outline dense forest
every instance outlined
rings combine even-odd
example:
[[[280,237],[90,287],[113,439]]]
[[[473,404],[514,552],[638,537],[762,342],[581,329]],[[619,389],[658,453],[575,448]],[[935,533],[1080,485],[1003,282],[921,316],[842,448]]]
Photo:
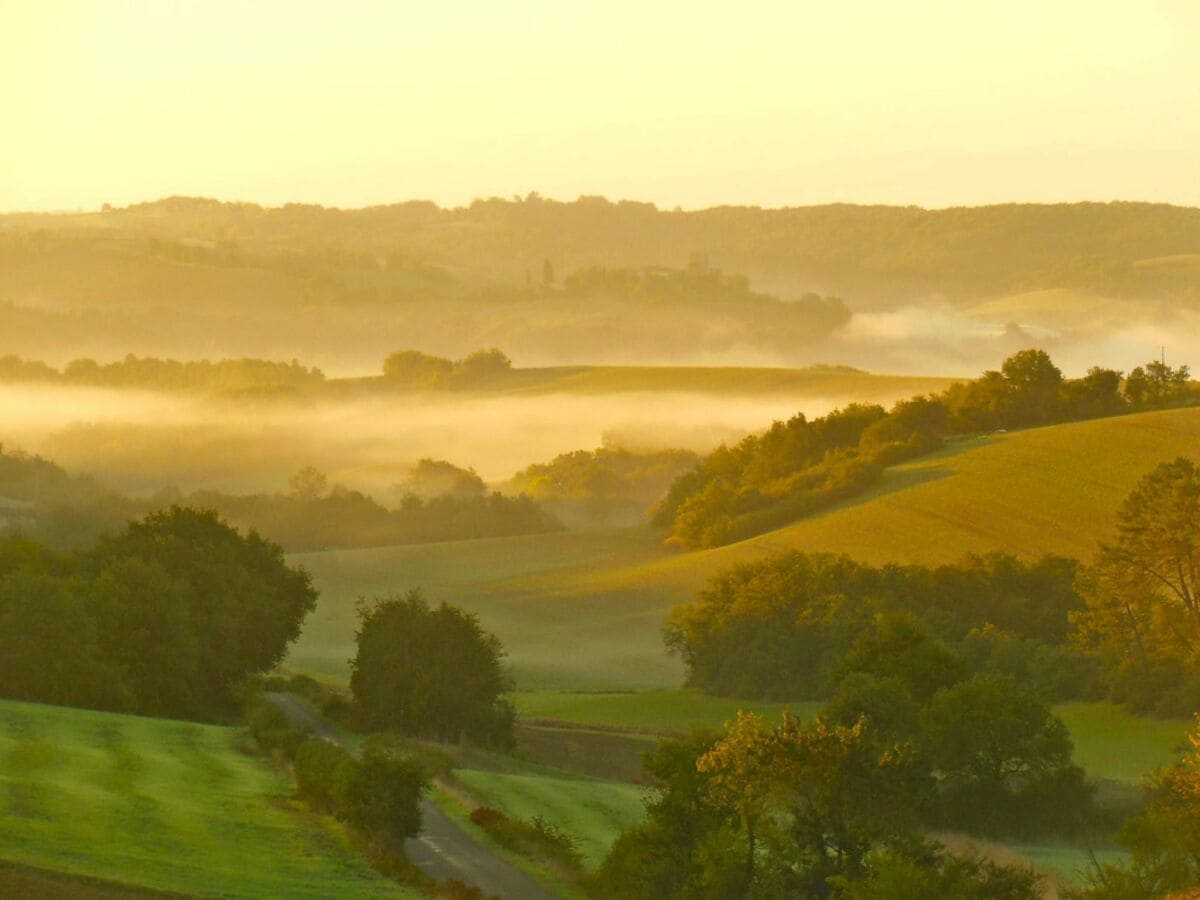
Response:
[[[762,434],[750,435],[732,447],[722,445],[675,481],[652,515],[655,524],[670,529],[670,543],[689,548],[718,546],[768,531],[862,492],[879,481],[886,466],[933,452],[952,437],[1197,403],[1200,396],[1186,366],[1173,368],[1155,360],[1126,374],[1095,367],[1080,379],[1065,379],[1044,351],[1030,349],[1010,356],[999,371],[988,371],[975,380],[954,384],[942,393],[899,402],[888,412],[882,406],[855,404],[810,421],[802,413],[785,422],[778,421]]]

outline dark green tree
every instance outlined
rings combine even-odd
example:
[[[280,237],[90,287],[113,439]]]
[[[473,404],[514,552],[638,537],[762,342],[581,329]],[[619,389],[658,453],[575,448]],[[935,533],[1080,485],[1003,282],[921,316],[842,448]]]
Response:
[[[1066,727],[1037,696],[1006,675],[978,675],[939,692],[920,716],[922,753],[939,780],[939,816],[946,824],[999,833],[1039,824],[1078,825],[1089,809],[1090,791],[1083,785],[1082,772],[1071,764],[1072,742]]]
[[[286,564],[281,548],[252,531],[244,536],[218,518],[215,512],[176,507],[129,524],[124,533],[105,540],[84,559],[83,566],[108,596],[97,596],[109,608],[125,599],[135,608],[129,612],[138,627],[124,635],[131,645],[117,654],[124,659],[140,653],[152,660],[160,657],[158,629],[173,636],[191,635],[179,649],[174,665],[190,667],[185,677],[198,706],[182,713],[232,705],[236,689],[248,676],[275,668],[298,635],[304,618],[315,607],[317,595],[307,571]],[[152,684],[138,690],[149,695],[179,696],[173,688],[160,693]],[[147,592],[165,592],[172,600],[146,596]],[[112,631],[113,639],[124,632]],[[127,561],[139,560],[141,567]]]
[[[504,747],[512,745],[513,709],[503,695],[509,687],[502,665],[504,651],[497,637],[482,629],[476,616],[444,603],[432,608],[416,589],[405,595],[396,595],[360,605],[356,655],[352,662],[351,687],[361,718],[369,727],[446,740],[468,739],[481,744]]]

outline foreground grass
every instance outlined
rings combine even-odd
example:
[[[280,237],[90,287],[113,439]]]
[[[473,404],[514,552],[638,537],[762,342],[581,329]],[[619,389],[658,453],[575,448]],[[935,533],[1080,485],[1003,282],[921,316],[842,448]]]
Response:
[[[672,687],[682,682],[682,666],[665,652],[659,633],[670,607],[690,599],[716,571],[781,550],[844,553],[868,562],[946,563],[972,553],[1003,551],[1030,558],[1053,552],[1089,559],[1098,541],[1112,536],[1117,508],[1142,475],[1158,463],[1182,455],[1200,458],[1200,409],[1184,409],[1062,425],[962,441],[933,456],[889,470],[874,491],[775,532],[726,547],[690,553],[671,552],[662,547],[662,534],[646,529],[530,536],[443,544],[301,554],[292,557],[312,572],[322,599],[288,661],[293,668],[336,679],[347,678],[355,627],[354,607],[359,597],[422,586],[433,601],[445,599],[473,612],[505,642],[519,689],[643,689]]]
[[[366,897],[413,896],[373,871],[355,852],[337,823],[307,813],[289,799],[290,788],[266,762],[236,750],[237,729],[48,706],[0,701],[0,858],[32,866],[188,894],[252,897]]]

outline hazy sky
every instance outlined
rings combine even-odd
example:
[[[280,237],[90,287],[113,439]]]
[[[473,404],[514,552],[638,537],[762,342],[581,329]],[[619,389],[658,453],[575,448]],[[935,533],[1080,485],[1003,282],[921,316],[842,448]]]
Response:
[[[0,0],[0,209],[92,208],[185,193],[274,204],[292,200],[354,206],[420,197],[455,206],[480,196],[536,192],[567,200],[586,193],[692,207],[734,202],[771,206],[839,201],[952,205],[1012,200],[1143,199],[1200,205],[1200,1],[1185,0],[803,2],[499,2],[338,2],[203,0],[197,2]]]

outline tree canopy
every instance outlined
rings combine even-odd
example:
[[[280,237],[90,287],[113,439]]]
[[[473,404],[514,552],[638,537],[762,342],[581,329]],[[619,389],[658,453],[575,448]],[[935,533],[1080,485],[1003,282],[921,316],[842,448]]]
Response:
[[[1093,566],[1083,573],[1079,582],[1087,606],[1074,614],[1078,640],[1103,661],[1113,694],[1140,709],[1157,709],[1162,712],[1191,712],[1200,682],[1200,469],[1192,460],[1180,458],[1158,466],[1141,479],[1120,508],[1116,542],[1102,545]]]
[[[298,635],[304,618],[315,607],[316,593],[306,572],[286,564],[281,548],[252,532],[243,536],[209,511],[175,507],[128,524],[125,531],[85,551],[59,556],[17,536],[0,539],[0,642],[10,643],[0,655],[0,694],[9,697],[133,711],[148,714],[207,718],[235,705],[237,689],[248,677],[275,668]]]

